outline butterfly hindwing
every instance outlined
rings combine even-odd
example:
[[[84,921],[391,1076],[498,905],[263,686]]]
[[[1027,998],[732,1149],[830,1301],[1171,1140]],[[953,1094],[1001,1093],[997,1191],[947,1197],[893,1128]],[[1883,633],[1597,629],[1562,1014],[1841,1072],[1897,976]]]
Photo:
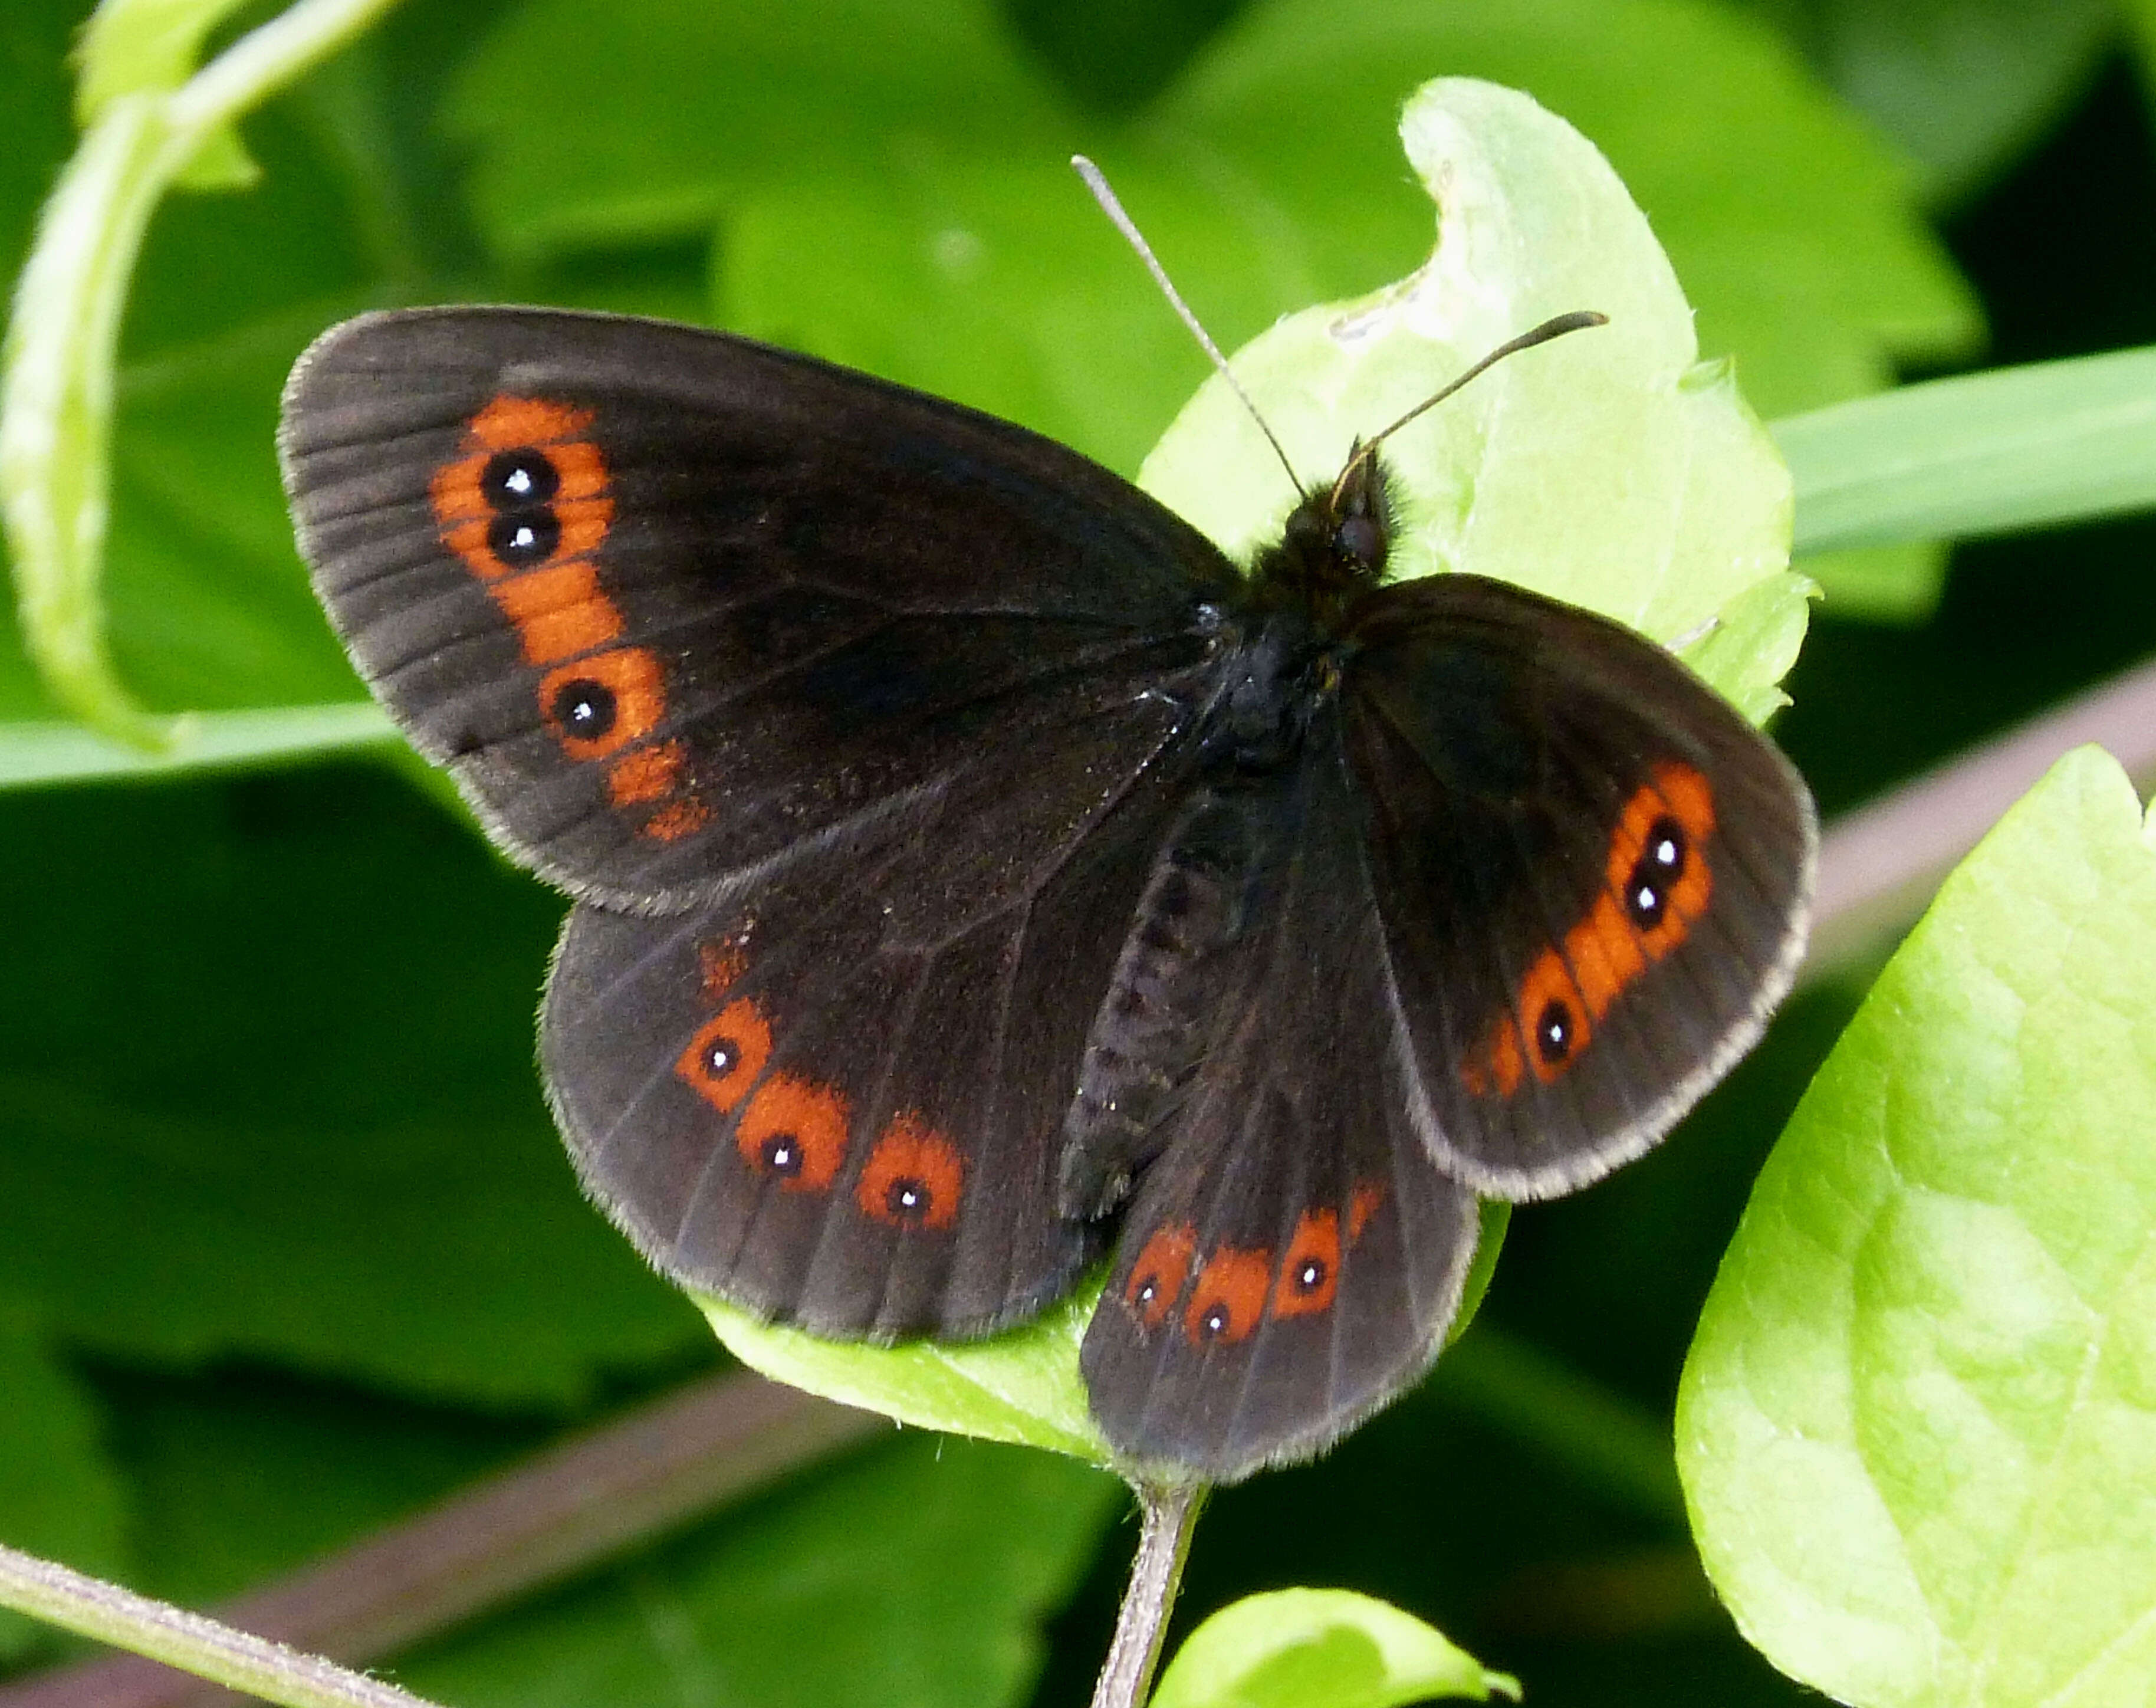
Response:
[[[1242,817],[1242,836],[1210,837],[1209,875],[1220,876],[1224,845],[1245,850],[1228,916],[1240,927],[1196,970],[1210,1000],[1194,1069],[1161,1121],[1158,1150],[1131,1195],[1106,1290],[1081,1355],[1096,1418],[1116,1448],[1136,1462],[1171,1464],[1218,1481],[1317,1451],[1422,1373],[1452,1320],[1477,1237],[1476,1199],[1437,1170],[1411,1117],[1383,985],[1382,930],[1363,855],[1336,713],[1323,710],[1311,730],[1302,759],[1289,774],[1207,806]],[[1081,1162],[1074,1172],[1093,1180],[1118,1170]]]
[[[1204,600],[1234,586],[1234,572],[1201,536],[1128,485],[1052,441],[952,404],[721,333],[617,317],[491,308],[367,315],[328,333],[301,360],[287,389],[280,449],[301,541],[321,594],[358,666],[424,754],[449,767],[499,842],[581,898],[647,910],[683,908],[749,880],[806,847],[893,823],[920,825],[955,790],[974,799],[960,857],[980,877],[1090,808],[1103,772],[1134,772],[1183,726],[1177,687],[1206,656]],[[1092,746],[1071,765],[1035,765],[1076,728]]]
[[[1416,1067],[1412,1107],[1438,1163],[1457,1179],[1494,1197],[1544,1197],[1583,1185],[1650,1146],[1752,1040],[1792,977],[1803,938],[1816,834],[1809,794],[1774,746],[1671,656],[1614,623],[1502,583],[1448,574],[1379,590],[1350,621],[1356,647],[1342,681],[1343,719],[1381,916],[1393,1021]]]
[[[549,982],[541,1053],[557,1116],[585,1186],[660,1271],[771,1317],[844,1338],[977,1335],[1028,1316],[1063,1292],[1101,1245],[1100,1229],[1057,1213],[1058,1141],[1079,1054],[1112,960],[1188,766],[1151,770],[1075,827],[1045,835],[999,904],[941,909],[950,922],[931,932],[888,899],[920,894],[922,853],[909,839],[805,855],[740,894],[684,914],[650,917],[586,906],[572,914]]]

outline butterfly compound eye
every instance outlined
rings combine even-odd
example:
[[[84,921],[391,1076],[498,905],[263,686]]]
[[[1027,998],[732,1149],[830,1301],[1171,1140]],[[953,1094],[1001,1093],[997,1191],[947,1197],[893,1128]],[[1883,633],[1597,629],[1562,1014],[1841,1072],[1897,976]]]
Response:
[[[1387,553],[1387,541],[1384,529],[1375,515],[1352,515],[1340,523],[1332,537],[1335,552],[1363,568],[1373,570],[1381,568]]]

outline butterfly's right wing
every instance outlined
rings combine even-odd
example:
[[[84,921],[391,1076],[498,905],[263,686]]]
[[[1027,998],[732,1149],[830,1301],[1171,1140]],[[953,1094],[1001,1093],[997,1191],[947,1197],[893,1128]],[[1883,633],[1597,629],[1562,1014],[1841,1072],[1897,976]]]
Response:
[[[320,593],[363,676],[424,755],[446,767],[500,844],[580,899],[639,910],[680,910],[737,890],[816,847],[910,839],[923,886],[895,899],[935,930],[943,901],[993,902],[1034,849],[1078,822],[1188,726],[1192,678],[1212,654],[1210,602],[1235,590],[1235,572],[1202,536],[1127,482],[1052,441],[963,408],[725,334],[620,317],[484,307],[369,315],[328,332],[299,362],[285,393],[280,447],[299,535]]]

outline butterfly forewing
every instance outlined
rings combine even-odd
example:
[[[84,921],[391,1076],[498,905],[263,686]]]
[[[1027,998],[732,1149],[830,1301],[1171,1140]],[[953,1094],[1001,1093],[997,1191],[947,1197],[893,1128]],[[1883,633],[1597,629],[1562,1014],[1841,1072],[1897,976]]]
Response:
[[[1651,1146],[1751,1039],[1789,982],[1801,945],[1815,839],[1810,798],[1775,749],[1672,657],[1617,624],[1496,582],[1444,575],[1380,591],[1358,615],[1342,695],[1347,740],[1383,933],[1396,1024],[1415,1064],[1418,1111],[1434,1157],[1452,1177],[1494,1196],[1542,1198],[1584,1184]]]
[[[942,793],[968,787],[978,803],[959,858],[978,871],[1025,853],[1042,822],[1074,822],[1099,795],[1100,777],[1030,762],[1073,725],[1094,721],[1096,768],[1134,770],[1183,724],[1180,702],[1156,690],[1204,660],[1206,603],[1235,583],[1218,551],[1163,508],[1064,447],[952,405],[736,338],[654,322],[531,310],[419,310],[362,318],[326,335],[300,362],[287,392],[280,447],[301,541],[322,597],[360,668],[424,752],[449,767],[497,838],[542,873],[587,899],[646,908],[687,906],[824,840],[844,840],[889,821],[917,825]]]

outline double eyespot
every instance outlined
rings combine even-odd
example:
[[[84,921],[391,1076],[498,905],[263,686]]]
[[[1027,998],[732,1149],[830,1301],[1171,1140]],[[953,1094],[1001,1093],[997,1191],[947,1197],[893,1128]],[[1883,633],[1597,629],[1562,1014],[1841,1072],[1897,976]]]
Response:
[[[1123,1285],[1122,1298],[1144,1330],[1156,1330],[1178,1310],[1183,1332],[1193,1345],[1240,1342],[1265,1321],[1322,1314],[1335,1302],[1343,1263],[1341,1210],[1329,1207],[1302,1212],[1276,1264],[1271,1249],[1221,1244],[1197,1262],[1197,1230],[1187,1221],[1165,1224],[1149,1234]],[[1346,1249],[1352,1250],[1382,1203],[1385,1188],[1373,1182],[1358,1184],[1346,1208]]]
[[[675,1075],[733,1125],[733,1145],[742,1163],[788,1193],[821,1193],[831,1190],[843,1172],[852,1140],[852,1100],[837,1086],[786,1071],[768,1071],[774,1045],[773,1027],[763,1008],[752,998],[736,996],[700,1026],[675,1061]],[[865,1218],[898,1230],[943,1232],[955,1226],[964,1190],[966,1162],[957,1146],[916,1110],[901,1110],[887,1122],[862,1163],[851,1190],[855,1203]],[[708,946],[702,958],[706,997],[717,1001],[745,967],[736,945],[716,951]]]
[[[1678,947],[1711,902],[1713,880],[1705,850],[1717,824],[1712,787],[1704,776],[1689,765],[1665,761],[1628,800],[1609,839],[1601,893],[1558,943],[1543,951],[1519,981],[1509,1010],[1497,1017],[1459,1069],[1461,1082],[1476,1096],[1512,1096],[1530,1071],[1542,1083],[1552,1083],[1577,1060],[1616,998],[1649,968]]]
[[[635,815],[640,833],[665,842],[677,839],[708,823],[711,809],[689,787],[685,751],[677,741],[652,739],[667,714],[665,669],[650,649],[619,644],[627,626],[623,613],[600,584],[598,555],[609,535],[614,509],[607,463],[590,433],[593,413],[557,402],[503,394],[495,397],[468,421],[462,454],[435,471],[429,491],[440,539],[484,586],[515,630],[526,664],[542,672],[536,691],[541,721],[572,762],[606,762],[608,798],[613,807]]]

